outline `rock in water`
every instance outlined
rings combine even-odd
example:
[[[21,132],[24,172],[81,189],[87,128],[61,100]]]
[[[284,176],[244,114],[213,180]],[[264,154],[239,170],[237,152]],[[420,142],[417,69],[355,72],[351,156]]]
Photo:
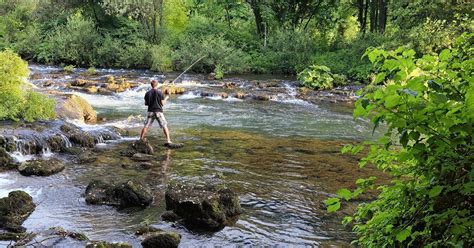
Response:
[[[96,123],[97,119],[97,116],[96,112],[90,104],[84,99],[76,95],[72,94],[65,94],[59,101],[57,105],[56,110],[58,117],[68,119],[78,120],[87,123]]]
[[[12,158],[11,157],[4,148],[0,147],[0,171],[14,169],[16,166]]]
[[[134,207],[144,207],[149,205],[153,202],[153,197],[150,190],[146,187],[138,183],[132,181],[128,181],[124,183],[117,185],[109,184],[99,180],[94,180],[87,186],[85,194],[86,202],[90,204],[101,205],[108,205],[117,206],[121,208]]]
[[[21,174],[25,176],[33,176],[31,175],[40,176],[48,176],[62,171],[65,167],[62,161],[58,159],[51,159],[47,160],[32,160],[23,162],[18,168],[18,169],[20,173]]]
[[[0,198],[0,227],[13,232],[23,232],[26,230],[21,225],[28,217],[34,210],[36,206],[33,201],[30,195],[23,191],[13,191],[9,193],[8,197]]]
[[[185,145],[181,143],[165,143],[164,146],[168,148],[175,149],[181,148]]]
[[[145,239],[141,244],[142,244],[143,248],[175,248],[179,245],[181,237],[179,234],[172,232],[167,232],[161,231],[163,232],[156,232],[152,233],[147,237]]]
[[[125,150],[121,152],[122,155],[132,157],[133,155],[137,153],[148,154],[150,155],[154,153],[154,149],[153,148],[149,143],[148,141],[143,141],[139,140],[130,144]]]
[[[231,225],[236,222],[241,212],[239,197],[229,189],[223,188],[218,190],[216,187],[207,185],[206,186],[170,185],[167,190],[165,195],[166,201],[166,209],[171,210],[181,218],[184,225],[190,229],[200,231],[218,231],[222,229],[227,225]]]
[[[110,243],[103,241],[90,241],[86,246],[86,248],[132,248],[132,245],[131,245],[127,243]]]

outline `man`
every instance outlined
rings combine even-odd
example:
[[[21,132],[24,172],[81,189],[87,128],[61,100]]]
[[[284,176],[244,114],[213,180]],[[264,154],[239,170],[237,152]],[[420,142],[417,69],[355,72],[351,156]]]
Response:
[[[163,107],[166,103],[168,96],[164,97],[163,93],[157,88],[158,84],[157,80],[152,80],[151,83],[152,89],[147,92],[144,97],[145,101],[145,105],[148,106],[148,111],[147,116],[144,127],[141,132],[140,138],[143,142],[145,140],[145,136],[149,127],[151,126],[155,119],[157,120],[159,125],[163,130],[165,136],[167,140],[167,144],[172,144],[170,137],[169,131],[167,126],[167,122],[164,116],[163,111]]]

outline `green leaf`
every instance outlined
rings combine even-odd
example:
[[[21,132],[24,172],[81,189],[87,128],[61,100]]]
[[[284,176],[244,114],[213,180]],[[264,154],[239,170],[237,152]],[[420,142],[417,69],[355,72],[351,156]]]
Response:
[[[385,107],[390,108],[392,108],[398,105],[400,100],[400,96],[397,94],[393,94],[395,95],[391,95],[387,97],[385,103],[384,102]]]
[[[471,83],[468,88],[465,97],[466,113],[468,118],[472,120],[474,119],[474,83]]]
[[[347,190],[349,189],[343,188],[341,189],[340,189],[335,193],[338,195],[343,198],[347,201],[349,201],[350,200],[352,196],[351,191]]]
[[[338,198],[336,198],[332,197],[334,198],[329,198],[323,202],[327,205],[327,209],[328,213],[334,212],[338,210],[340,208],[341,204],[340,203],[340,199]]]
[[[411,228],[410,228],[402,230],[398,234],[397,232],[396,238],[399,242],[403,242],[404,241],[410,236],[411,232]]]
[[[452,55],[451,56],[451,51],[448,49],[444,49],[439,55],[440,60],[442,61],[446,61],[450,59]]]
[[[442,186],[438,186],[440,185],[433,187],[429,192],[429,197],[432,198],[433,198],[439,195],[442,191],[444,187]]]

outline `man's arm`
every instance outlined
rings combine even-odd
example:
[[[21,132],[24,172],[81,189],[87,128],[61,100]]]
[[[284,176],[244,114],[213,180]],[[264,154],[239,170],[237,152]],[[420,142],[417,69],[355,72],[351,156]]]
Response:
[[[144,98],[145,104],[145,106],[148,106],[148,93],[146,93]]]
[[[161,100],[161,104],[163,107],[166,103],[169,97],[170,96],[166,96],[166,97],[163,98],[165,99],[161,98],[164,100]]]

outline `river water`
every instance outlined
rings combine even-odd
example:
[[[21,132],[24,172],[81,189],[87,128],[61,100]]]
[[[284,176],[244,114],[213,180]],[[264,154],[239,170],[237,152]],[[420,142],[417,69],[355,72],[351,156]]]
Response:
[[[130,129],[130,137],[102,145],[95,162],[79,165],[69,156],[57,154],[50,155],[69,161],[64,172],[48,177],[24,177],[13,171],[0,173],[0,197],[6,196],[10,190],[22,189],[34,197],[37,208],[23,225],[30,231],[41,231],[54,226],[61,226],[67,230],[85,233],[91,239],[130,243],[135,247],[140,247],[140,242],[133,234],[139,224],[150,224],[160,228],[180,233],[182,237],[181,247],[198,246],[300,246],[349,247],[354,234],[340,224],[341,215],[326,214],[322,201],[336,192],[339,187],[354,187],[354,182],[357,178],[380,173],[370,168],[357,168],[357,158],[339,153],[343,145],[373,138],[372,128],[368,121],[360,119],[354,120],[350,108],[327,104],[313,104],[296,98],[296,87],[294,82],[281,79],[277,98],[270,101],[242,100],[234,98],[202,97],[196,92],[218,86],[203,79],[200,75],[187,76],[178,84],[186,88],[186,94],[171,97],[164,109],[173,140],[184,143],[185,147],[178,150],[159,149],[155,166],[147,170],[138,169],[127,165],[130,161],[120,157],[119,152],[131,140],[136,139],[142,124],[145,111],[142,100],[150,79],[166,76],[146,71],[118,70],[99,70],[98,80],[112,74],[141,84],[138,88],[121,93],[106,95],[75,93],[91,103],[103,120],[96,125],[82,125],[86,130],[109,125]],[[239,194],[244,212],[236,224],[213,234],[192,233],[181,226],[160,221],[160,216],[164,209],[164,190],[170,181],[188,181],[197,179],[216,180],[223,182]],[[111,207],[87,205],[82,195],[89,181],[96,178],[118,181],[130,178],[141,180],[151,186],[155,193],[155,202],[151,207],[140,211],[117,210]],[[84,71],[79,69],[72,75],[51,76],[60,68],[32,64],[30,71],[42,77],[31,81],[35,87],[46,90],[71,91],[63,86]],[[158,146],[164,142],[162,134],[155,125],[147,137]],[[64,240],[49,245],[59,247],[83,247],[83,243]],[[234,78],[227,81],[245,82],[245,78]],[[43,88],[45,81],[54,83]]]

